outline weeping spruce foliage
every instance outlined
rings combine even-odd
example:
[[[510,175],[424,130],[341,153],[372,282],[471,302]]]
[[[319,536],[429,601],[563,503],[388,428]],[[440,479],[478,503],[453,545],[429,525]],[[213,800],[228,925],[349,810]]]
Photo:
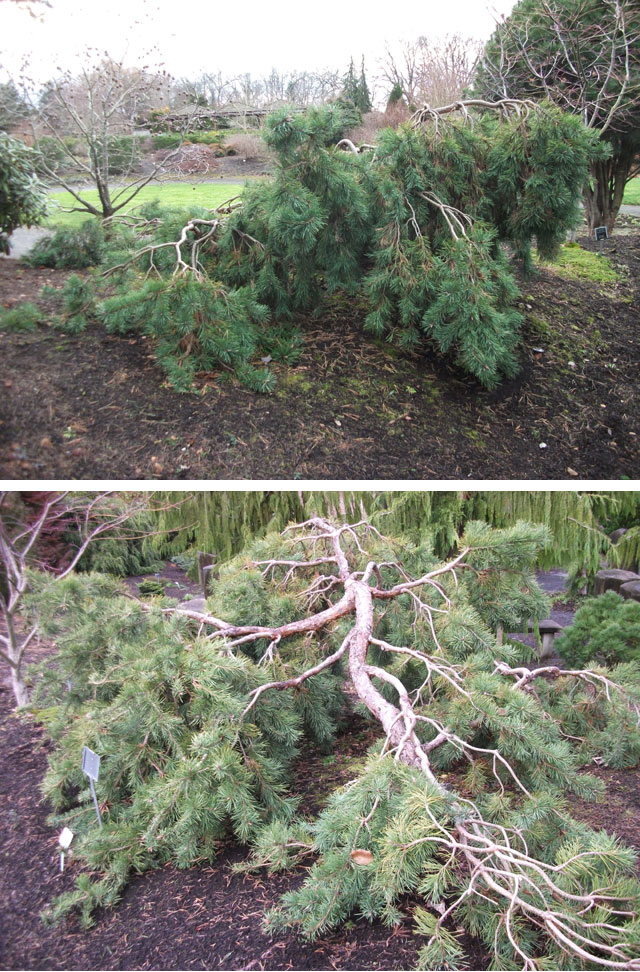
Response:
[[[433,621],[405,594],[374,606],[376,637],[385,644],[409,645],[436,665],[426,682],[418,656],[369,648],[370,663],[411,692],[415,714],[429,716],[417,729],[423,747],[435,738],[438,724],[476,748],[469,760],[452,740],[434,749],[429,760],[438,785],[375,743],[364,765],[354,766],[354,780],[331,795],[316,821],[297,817],[291,762],[303,739],[330,747],[344,707],[342,662],[306,680],[299,689],[265,690],[248,710],[249,694],[268,682],[290,679],[336,651],[352,628],[353,616],[339,616],[309,635],[284,636],[280,642],[205,636],[198,622],[170,611],[167,598],[146,607],[121,595],[117,581],[95,574],[73,576],[52,585],[43,574],[33,579],[29,608],[59,650],[36,674],[35,714],[54,743],[42,790],[55,809],[54,824],[70,824],[75,833],[74,852],[84,864],[74,890],[58,898],[48,915],[54,919],[76,907],[88,925],[96,906],[115,903],[130,873],[171,862],[182,867],[213,859],[226,836],[253,846],[248,866],[276,870],[312,860],[302,886],[286,895],[266,920],[271,930],[292,926],[311,939],[351,917],[380,918],[392,927],[404,917],[407,893],[423,901],[415,911],[416,930],[426,936],[420,968],[462,968],[464,957],[460,928],[482,939],[497,969],[523,968],[520,948],[535,956],[540,969],[576,969],[585,967],[523,914],[509,915],[508,905],[477,875],[480,894],[471,894],[469,870],[456,835],[482,813],[484,835],[526,833],[526,845],[514,836],[502,850],[532,855],[540,864],[526,870],[524,900],[540,910],[559,908],[597,944],[616,943],[625,958],[640,942],[637,921],[615,912],[614,902],[640,900],[633,852],[605,833],[595,831],[571,818],[568,794],[592,800],[602,793],[602,782],[584,770],[596,754],[612,766],[630,765],[640,756],[640,732],[628,698],[639,698],[638,667],[627,664],[605,673],[631,694],[599,691],[575,679],[536,680],[534,692],[523,692],[499,666],[518,665],[529,658],[526,646],[497,642],[495,628],[543,616],[548,606],[533,574],[540,551],[549,538],[546,527],[519,522],[503,530],[472,520],[458,539],[469,569],[419,589]],[[335,565],[321,565],[332,584],[317,585],[317,566],[301,567],[302,561],[330,551],[328,545],[300,545],[300,535],[271,533],[222,566],[207,603],[210,613],[231,623],[275,627],[336,606],[344,595]],[[430,544],[368,533],[344,534],[341,542],[353,578],[361,577],[369,561],[379,565],[375,583],[386,590],[407,576],[420,577],[441,563]],[[84,744],[103,756],[98,791],[105,826],[99,831],[79,758]],[[581,895],[606,888],[612,906],[585,908]],[[393,684],[378,676],[378,691],[397,700]],[[459,898],[452,918],[438,925],[442,909]],[[259,564],[272,558],[287,562],[266,571]],[[559,899],[545,876],[552,876],[563,897]],[[491,758],[495,748],[511,769]],[[487,860],[500,869],[499,854]]]
[[[250,388],[264,392],[273,386],[273,375],[259,365],[259,357],[289,361],[299,352],[298,318],[306,313],[320,314],[330,296],[339,292],[354,297],[366,309],[365,328],[399,347],[444,355],[486,387],[495,387],[503,377],[517,373],[520,314],[515,307],[519,292],[502,244],[509,244],[530,270],[533,238],[542,257],[551,257],[566,233],[579,219],[578,200],[592,160],[602,149],[578,118],[565,115],[553,106],[507,118],[491,110],[468,121],[441,119],[438,126],[409,124],[382,132],[375,150],[356,155],[339,147],[350,121],[338,103],[292,117],[282,110],[267,121],[263,135],[277,162],[273,179],[245,188],[242,204],[215,232],[201,221],[185,234],[183,263],[176,278],[175,250],[165,244],[181,236],[175,219],[147,223],[136,245],[165,246],[145,253],[123,272],[118,293],[104,301],[100,310],[107,327],[120,332],[137,328],[157,338],[157,354],[175,388],[187,390],[197,370],[230,369]],[[187,250],[195,245],[199,256],[190,263]]]
[[[291,521],[299,522],[314,514],[343,517],[351,523],[367,517],[385,532],[403,535],[416,543],[428,536],[438,556],[445,557],[456,546],[461,530],[469,519],[480,519],[500,528],[521,520],[543,523],[550,528],[550,541],[539,553],[539,567],[567,566],[575,577],[584,572],[591,576],[599,569],[603,555],[625,567],[639,560],[640,530],[632,528],[640,516],[640,498],[637,492],[499,491],[472,490],[468,491],[253,491],[244,492],[201,492],[192,494],[185,500],[184,494],[172,493],[161,494],[167,505],[178,504],[159,515],[158,528],[166,532],[190,526],[175,535],[164,536],[157,541],[161,552],[167,555],[179,553],[194,546],[201,550],[215,551],[219,560],[229,559],[254,537],[264,535],[268,530],[281,531]],[[613,548],[604,529],[612,523],[630,525],[630,532]]]

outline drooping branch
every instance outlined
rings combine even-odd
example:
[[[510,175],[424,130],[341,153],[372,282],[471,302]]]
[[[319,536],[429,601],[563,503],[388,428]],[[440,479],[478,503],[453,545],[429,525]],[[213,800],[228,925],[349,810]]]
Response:
[[[160,278],[161,275],[154,263],[154,254],[167,248],[175,250],[175,264],[172,277],[184,276],[190,273],[199,279],[203,277],[204,273],[200,259],[200,254],[206,244],[215,245],[215,240],[224,218],[240,206],[239,197],[235,195],[212,211],[212,219],[192,218],[182,227],[178,240],[154,244],[149,244],[136,251],[127,261],[104,270],[102,276],[107,277],[116,272],[127,268],[143,257],[148,255],[150,264],[147,275],[154,270]],[[183,248],[190,250],[188,258],[183,253]]]
[[[119,529],[145,509],[149,509],[151,501],[149,494],[132,494],[126,503],[113,503],[115,492],[110,490],[89,496],[81,494],[75,496],[68,491],[53,492],[45,496],[38,514],[33,520],[12,525],[9,509],[10,492],[0,491],[0,580],[5,581],[0,587],[0,616],[4,627],[0,634],[0,656],[9,665],[14,695],[18,706],[27,704],[28,695],[23,671],[26,651],[39,633],[38,623],[28,626],[26,631],[22,630],[19,620],[24,600],[30,585],[29,567],[38,563],[36,552],[44,531],[62,523],[75,528],[77,535],[75,550],[64,567],[46,567],[53,580],[62,580],[72,573],[91,544]],[[157,506],[157,511],[168,508],[167,503]]]
[[[495,101],[491,101],[479,98],[455,101],[450,104],[436,108],[426,104],[419,108],[410,118],[411,123],[416,127],[430,123],[434,123],[436,134],[439,130],[439,123],[444,117],[453,113],[460,113],[465,121],[473,125],[472,109],[487,110],[493,110],[506,117],[516,117],[526,119],[533,110],[539,112],[543,110],[539,104],[530,99],[521,99],[505,97]]]
[[[287,532],[297,532],[293,542],[311,550],[309,560],[284,558],[250,564],[284,587],[302,572],[333,565],[336,574],[323,575],[321,589],[326,598],[341,586],[344,592],[330,606],[303,619],[274,627],[231,625],[203,612],[183,612],[216,629],[208,637],[223,640],[225,649],[264,637],[274,646],[285,638],[322,630],[340,618],[351,617],[354,622],[338,648],[296,676],[268,682],[253,690],[241,718],[245,718],[266,692],[296,688],[346,656],[351,683],[358,698],[381,725],[386,736],[379,759],[394,759],[418,770],[450,807],[451,824],[439,820],[427,802],[423,809],[432,826],[428,834],[398,848],[404,854],[421,842],[446,850],[459,869],[465,869],[468,882],[460,895],[441,911],[431,941],[458,906],[472,894],[492,903],[499,911],[499,923],[524,971],[540,968],[536,955],[518,930],[525,920],[569,955],[607,969],[640,970],[632,945],[622,937],[619,922],[634,916],[633,903],[612,892],[604,877],[599,886],[581,891],[563,881],[574,861],[599,860],[598,850],[581,851],[556,865],[539,860],[529,851],[525,827],[507,827],[485,818],[473,801],[454,794],[439,778],[431,759],[446,745],[471,762],[489,763],[501,798],[509,785],[528,800],[535,798],[512,762],[496,747],[467,739],[430,712],[421,695],[426,686],[459,697],[482,715],[478,701],[465,685],[465,666],[449,663],[438,639],[433,617],[450,613],[453,607],[445,582],[458,584],[460,572],[473,569],[469,562],[474,548],[469,545],[447,563],[414,579],[403,565],[369,559],[362,570],[362,536],[369,524],[336,526],[317,516]],[[431,654],[411,646],[394,645],[376,635],[376,603],[409,597],[418,615],[426,618],[435,648]],[[532,681],[539,676],[573,676],[602,691],[606,698],[622,688],[600,672],[567,671],[551,666],[532,671],[496,661],[495,673],[506,678],[511,693],[525,692]],[[425,666],[425,680],[418,690],[410,693],[398,675],[370,661],[371,647]],[[403,580],[385,587],[383,571],[397,570]],[[342,886],[339,881],[326,908],[330,911]],[[428,603],[422,591],[427,590],[435,604]],[[304,594],[317,588],[314,580]],[[387,696],[380,691],[379,685],[387,686]],[[375,807],[363,820],[371,820]],[[360,826],[351,845],[356,846]],[[561,811],[550,810],[562,820]]]

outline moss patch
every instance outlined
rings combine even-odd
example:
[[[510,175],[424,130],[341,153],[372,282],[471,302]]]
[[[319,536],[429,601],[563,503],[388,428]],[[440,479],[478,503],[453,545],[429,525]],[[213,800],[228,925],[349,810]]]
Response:
[[[597,253],[584,249],[576,243],[567,243],[562,246],[557,257],[547,267],[553,272],[563,277],[572,279],[587,280],[604,286],[614,284],[620,279],[621,275],[606,256],[601,256]]]

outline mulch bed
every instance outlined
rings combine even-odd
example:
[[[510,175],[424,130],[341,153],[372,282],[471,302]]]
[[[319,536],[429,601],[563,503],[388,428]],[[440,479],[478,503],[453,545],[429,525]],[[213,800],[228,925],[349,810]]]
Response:
[[[337,300],[318,318],[304,321],[304,351],[296,366],[273,365],[279,386],[272,396],[258,395],[216,374],[199,376],[197,394],[180,394],[168,387],[154,359],[152,343],[143,337],[109,335],[98,325],[76,338],[44,325],[32,334],[3,334],[3,373],[0,379],[0,476],[7,479],[457,479],[637,479],[640,457],[637,377],[640,366],[640,232],[611,239],[607,255],[625,274],[619,283],[602,287],[591,282],[562,278],[546,267],[533,280],[523,282],[522,309],[526,316],[521,374],[491,394],[432,355],[404,356],[363,332],[363,309],[347,299]],[[43,305],[42,284],[61,287],[68,273],[24,268],[12,260],[0,260],[0,302],[8,307],[27,298]],[[594,249],[593,241],[582,239],[583,246]]]

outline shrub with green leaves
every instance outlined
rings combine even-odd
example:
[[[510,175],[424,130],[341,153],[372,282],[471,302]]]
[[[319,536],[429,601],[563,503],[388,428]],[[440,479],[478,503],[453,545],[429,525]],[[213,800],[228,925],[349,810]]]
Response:
[[[183,138],[179,133],[164,132],[152,135],[152,145],[154,149],[168,149],[177,148],[183,140]]]
[[[8,254],[9,250],[8,238],[15,229],[21,226],[31,226],[42,222],[47,214],[47,205],[45,189],[36,176],[37,154],[21,141],[0,131],[0,253]]]
[[[62,269],[82,269],[99,265],[103,257],[105,245],[104,232],[100,223],[95,220],[87,220],[78,228],[60,228],[53,233],[40,239],[21,260],[29,266]]]
[[[566,662],[573,667],[579,668],[594,660],[601,665],[613,666],[627,662],[640,661],[640,602],[622,597],[614,591],[609,591],[597,597],[588,599],[578,608],[572,624],[559,635],[554,644],[557,651]]]
[[[164,584],[159,580],[151,579],[147,579],[139,584],[138,589],[139,593],[143,596],[164,596]]]

